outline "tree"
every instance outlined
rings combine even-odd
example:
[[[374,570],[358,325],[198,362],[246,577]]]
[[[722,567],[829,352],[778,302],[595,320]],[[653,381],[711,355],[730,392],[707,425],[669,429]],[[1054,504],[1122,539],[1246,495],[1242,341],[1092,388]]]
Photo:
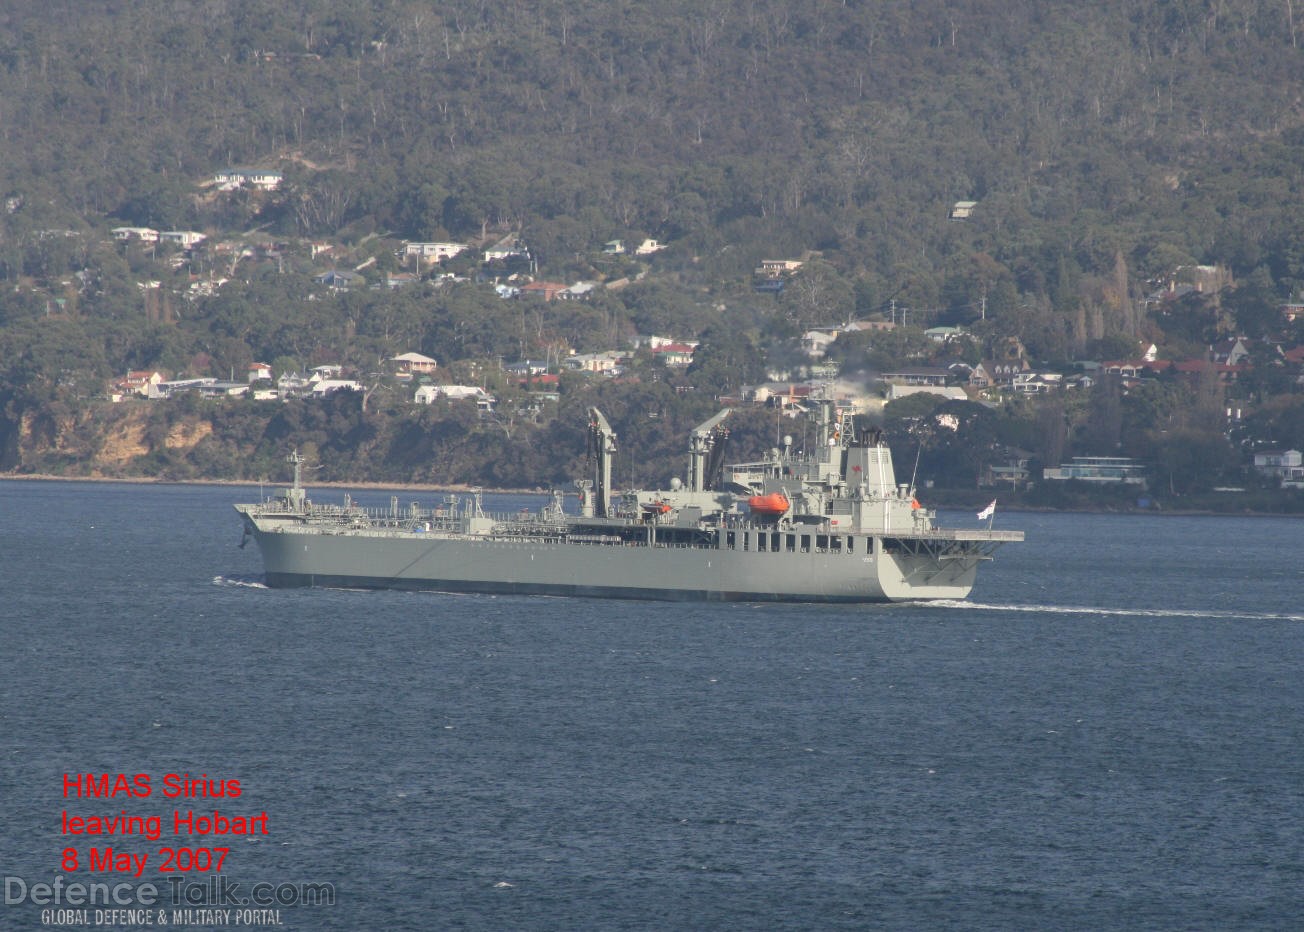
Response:
[[[1280,310],[1281,301],[1275,290],[1275,286],[1267,269],[1260,266],[1252,275],[1224,293],[1223,306],[1234,318],[1239,333],[1252,339],[1260,339],[1280,332],[1284,323]]]
[[[1121,384],[1118,374],[1102,372],[1091,390],[1087,421],[1082,442],[1084,448],[1090,453],[1096,455],[1116,455],[1121,443],[1122,428]]]
[[[1239,458],[1221,433],[1189,429],[1179,429],[1165,434],[1158,443],[1155,461],[1157,478],[1172,494],[1183,495],[1209,490],[1228,477],[1235,477],[1239,468]]]
[[[765,367],[759,352],[746,334],[722,325],[715,325],[704,332],[686,374],[688,381],[700,390],[715,395],[764,379]]]
[[[855,303],[852,288],[830,263],[816,259],[805,263],[799,271],[789,279],[780,297],[780,305],[784,314],[799,333],[819,325],[837,325],[850,321],[854,312]]]

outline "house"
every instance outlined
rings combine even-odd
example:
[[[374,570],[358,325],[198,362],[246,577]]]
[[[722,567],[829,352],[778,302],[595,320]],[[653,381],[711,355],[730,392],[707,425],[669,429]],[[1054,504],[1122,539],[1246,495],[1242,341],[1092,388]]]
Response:
[[[286,373],[281,374],[276,380],[278,397],[285,399],[301,396],[310,390],[311,383],[309,379],[297,373]]]
[[[456,385],[426,385],[417,389],[414,395],[414,403],[429,405],[439,398],[447,401],[474,400],[478,408],[484,412],[492,412],[497,399],[480,387]]]
[[[1142,378],[1151,367],[1145,360],[1108,360],[1101,363],[1101,371],[1119,376],[1124,380],[1136,380]]]
[[[1192,380],[1197,380],[1201,378],[1207,373],[1215,373],[1220,381],[1227,382],[1235,381],[1237,377],[1246,368],[1242,366],[1235,366],[1217,363],[1201,359],[1193,359],[1174,363],[1171,368],[1180,375]]]
[[[653,358],[661,360],[665,366],[673,368],[685,367],[691,364],[697,342],[688,343],[670,342],[657,344],[652,350]]]
[[[610,255],[615,255],[624,254],[626,250],[625,246],[622,240],[617,239],[608,242],[603,245],[602,250],[603,254]]]
[[[1051,481],[1077,480],[1100,484],[1146,485],[1145,467],[1129,457],[1077,456],[1070,463],[1043,469],[1043,479]]]
[[[223,380],[205,380],[203,384],[196,386],[196,390],[202,398],[217,398],[238,397],[247,394],[250,388],[249,384]]]
[[[666,245],[661,243],[656,239],[646,238],[635,250],[635,254],[640,256],[653,254],[666,248]]]
[[[247,382],[250,383],[261,380],[271,380],[273,376],[272,366],[259,362],[253,362],[248,366]]]
[[[545,301],[550,301],[558,297],[562,292],[567,290],[567,286],[563,284],[554,282],[532,282],[520,287],[520,296],[539,298]]]
[[[247,187],[267,191],[273,190],[280,186],[283,180],[282,172],[263,170],[240,170],[228,169],[216,173],[213,180],[220,190],[229,191]]]
[[[755,270],[756,277],[775,279],[794,273],[802,267],[804,263],[799,260],[762,260],[760,267]]]
[[[149,398],[159,397],[158,386],[162,384],[164,379],[161,373],[155,370],[134,370],[128,372],[126,376],[115,381],[111,386],[110,395],[112,401],[119,402],[132,395]]]
[[[207,238],[205,234],[195,231],[166,231],[158,234],[159,241],[173,243],[187,249],[199,244]]]
[[[323,378],[311,382],[310,395],[315,398],[320,398],[343,390],[360,392],[365,389],[360,382],[351,379],[329,378]]]
[[[1030,481],[1029,463],[1033,455],[1028,451],[1011,447],[1000,450],[1000,460],[984,466],[979,481],[980,486],[994,487],[1009,484],[1012,489],[1028,486]]]
[[[815,387],[808,384],[779,381],[775,381],[744,389],[744,396],[755,404],[783,408],[799,406],[815,392]]]
[[[950,401],[969,401],[968,395],[961,386],[945,386],[929,384],[919,385],[911,385],[896,383],[890,383],[885,386],[884,396],[886,401],[893,401],[916,394],[931,394]]]
[[[1286,323],[1292,324],[1301,317],[1304,317],[1304,302],[1289,302],[1279,306],[1279,309]]]
[[[504,238],[492,247],[483,252],[483,260],[485,264],[498,263],[505,263],[515,260],[529,261],[530,255],[527,249],[519,243],[515,235]]]
[[[384,284],[388,289],[393,290],[418,283],[421,279],[416,274],[409,272],[387,272],[385,278]]]
[[[654,335],[642,335],[631,338],[630,342],[631,346],[636,349],[646,345],[653,350],[669,344],[682,344],[694,349],[699,345],[697,341],[680,339],[673,337]]]
[[[159,231],[146,227],[114,227],[111,232],[115,240],[122,242],[158,243],[160,236]]]
[[[1030,371],[1016,374],[1013,380],[1012,387],[1016,393],[1027,394],[1044,394],[1060,388],[1062,384],[1062,374],[1046,371]]]
[[[504,365],[504,369],[508,374],[519,377],[525,377],[538,376],[546,373],[549,367],[546,361],[526,359]]]
[[[1209,357],[1211,361],[1217,364],[1235,367],[1248,359],[1250,355],[1249,341],[1240,337],[1225,340],[1211,346],[1209,350]]]
[[[989,360],[981,362],[978,368],[982,370],[989,381],[989,385],[1011,387],[1014,382],[1015,376],[1030,369],[1028,362],[1022,358],[1009,359]]]
[[[607,351],[599,353],[572,355],[563,361],[563,365],[567,370],[606,374],[616,374],[626,359],[626,354],[619,351]]]
[[[597,287],[596,283],[588,281],[581,281],[562,289],[555,297],[560,300],[576,300],[588,298]]]
[[[960,221],[969,219],[977,205],[977,201],[965,200],[955,202],[949,214],[949,219],[953,221]]]
[[[432,374],[437,370],[437,360],[416,352],[406,352],[390,358],[389,362],[395,365],[397,376],[401,379],[410,379],[417,375]]]
[[[1283,487],[1304,487],[1304,456],[1300,451],[1292,449],[1285,451],[1264,451],[1254,454],[1254,469],[1265,477],[1278,479]]]
[[[191,391],[199,393],[201,389],[212,389],[219,384],[217,378],[207,377],[176,379],[159,383],[156,387],[157,395],[152,397],[168,398]],[[229,383],[237,386],[243,383]],[[242,386],[247,390],[247,383]]]
[[[328,286],[333,291],[342,291],[365,284],[364,276],[356,272],[333,269],[313,277],[314,282]]]
[[[819,359],[825,356],[829,347],[836,341],[838,335],[836,331],[811,330],[803,334],[801,338],[801,348],[806,355],[813,359]]]
[[[444,242],[405,242],[402,254],[404,258],[414,258],[427,263],[437,263],[455,257],[470,248],[467,244]]]
[[[846,325],[843,329],[848,332],[859,332],[863,331],[880,332],[889,332],[897,328],[895,322],[883,320],[870,320],[866,320],[854,321]]]
[[[967,331],[960,327],[948,326],[936,326],[928,329],[924,331],[924,335],[929,339],[935,342],[942,343],[947,343],[967,335]]]
[[[185,295],[192,299],[203,297],[210,297],[216,294],[222,286],[228,283],[229,279],[223,276],[215,277],[211,276],[205,278],[193,277],[186,289]]]
[[[945,386],[950,376],[950,371],[946,369],[933,367],[910,367],[884,372],[880,375],[879,380],[885,383],[913,386],[933,386],[938,387]]]

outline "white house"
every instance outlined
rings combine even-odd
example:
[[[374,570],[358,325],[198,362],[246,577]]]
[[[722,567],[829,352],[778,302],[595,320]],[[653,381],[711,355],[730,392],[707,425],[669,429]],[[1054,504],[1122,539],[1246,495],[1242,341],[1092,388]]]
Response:
[[[797,272],[805,264],[800,260],[767,259],[762,261],[760,267],[755,270],[755,274],[759,277],[770,278],[777,278]]]
[[[244,187],[250,187],[262,190],[275,190],[281,183],[284,177],[280,172],[264,170],[239,170],[230,169],[216,172],[213,182],[222,190],[229,191]]]
[[[207,238],[205,234],[195,231],[166,231],[158,234],[159,241],[170,242],[180,245],[185,248],[190,248],[198,244]]]
[[[955,202],[948,217],[952,220],[964,220],[969,219],[977,205],[977,201],[965,200]]]
[[[158,243],[160,236],[159,231],[145,227],[116,227],[111,231],[114,239],[123,242],[131,242]]]
[[[1299,450],[1265,451],[1254,454],[1254,467],[1257,472],[1269,478],[1277,478],[1284,487],[1297,487],[1304,482],[1304,457]]]
[[[575,300],[589,297],[596,288],[596,283],[589,281],[579,281],[563,289],[557,293],[556,297],[561,300]]]
[[[158,386],[164,382],[162,374],[156,370],[134,370],[128,372],[125,377],[114,382],[111,388],[110,395],[112,401],[120,402],[129,395],[137,395],[148,398],[154,398],[159,397]]]
[[[492,411],[497,399],[481,388],[474,386],[450,385],[425,385],[417,389],[414,395],[414,403],[429,405],[441,398],[447,401],[474,400],[478,408],[482,411]]]
[[[1012,386],[1014,391],[1023,394],[1045,394],[1062,386],[1062,375],[1054,372],[1041,372],[1029,371],[1015,374]]]
[[[403,254],[405,258],[415,258],[428,263],[437,263],[456,256],[470,248],[467,244],[444,242],[405,242]]]
[[[318,380],[312,383],[311,393],[312,397],[324,397],[338,391],[344,390],[357,391],[363,391],[363,386],[359,381],[348,379],[327,378]]]
[[[251,362],[248,368],[247,382],[251,383],[261,380],[271,380],[273,376],[273,372],[272,368],[269,364],[258,362]]]
[[[617,351],[607,351],[602,353],[584,354],[577,354],[569,357],[563,361],[564,367],[573,371],[613,374],[624,362],[627,354]]]
[[[693,342],[678,343],[674,342],[660,343],[652,350],[653,358],[662,360],[667,367],[685,367],[691,364],[697,343]]]
[[[832,331],[809,330],[801,336],[801,347],[807,356],[814,359],[824,358],[829,347],[836,341],[838,334]]]
[[[501,240],[492,247],[483,252],[483,261],[487,263],[517,259],[529,260],[529,251],[517,241],[514,234]]]
[[[1146,486],[1145,467],[1131,458],[1120,457],[1075,456],[1070,463],[1043,469],[1043,479],[1056,481],[1075,480],[1097,483],[1108,483]]]

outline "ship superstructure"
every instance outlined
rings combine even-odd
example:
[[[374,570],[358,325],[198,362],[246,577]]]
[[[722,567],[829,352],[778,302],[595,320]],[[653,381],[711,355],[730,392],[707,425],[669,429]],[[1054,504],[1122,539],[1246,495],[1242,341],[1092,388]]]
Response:
[[[897,484],[890,451],[877,430],[856,430],[850,415],[838,415],[831,401],[817,403],[815,442],[806,450],[795,450],[789,437],[761,461],[725,466],[727,409],[694,429],[690,436],[687,481],[672,480],[665,489],[614,492],[611,478],[618,437],[598,408],[589,409],[590,474],[578,482],[579,514],[568,513],[558,490],[536,511],[502,515],[485,512],[480,492],[448,496],[431,508],[392,499],[388,509],[362,508],[346,497],[341,506],[312,503],[301,483],[302,459],[293,453],[294,485],[267,501],[235,506],[263,558],[269,586],[325,586],[710,601],[868,602],[963,598],[971,591],[978,567],[1003,543],[1023,540],[1022,531],[938,528],[935,513],[919,504],[910,483]]]

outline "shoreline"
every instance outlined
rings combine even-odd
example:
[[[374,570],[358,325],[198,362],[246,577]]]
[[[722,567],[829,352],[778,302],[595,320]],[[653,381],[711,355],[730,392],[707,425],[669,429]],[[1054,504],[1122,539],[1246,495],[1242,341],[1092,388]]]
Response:
[[[1001,511],[1014,513],[1147,515],[1157,517],[1180,516],[1304,518],[1304,514],[1290,511],[1275,511],[1150,508],[1121,509],[1116,507],[1082,508],[1062,508],[1030,506],[1022,504],[1001,503]],[[0,473],[0,481],[7,480],[26,482],[65,482],[101,484],[178,485],[278,488],[288,487],[290,483],[253,480],[186,479],[182,480],[144,477],[68,476],[45,474],[20,474]],[[551,490],[540,487],[530,488],[490,488],[461,484],[438,485],[413,483],[350,482],[323,481],[306,484],[304,488],[380,491],[425,492],[468,494],[477,491],[488,494],[548,496]],[[939,510],[964,511],[981,506],[982,502],[975,498],[975,504],[969,505],[951,503],[934,506]],[[568,498],[576,493],[570,491],[564,493]]]
[[[67,476],[48,474],[22,474],[0,473],[0,480],[43,482],[66,482],[102,484],[179,485],[249,487],[289,487],[290,483],[283,481],[225,479],[168,479],[149,477]],[[439,485],[415,483],[353,482],[321,481],[304,484],[306,488],[385,490],[466,493],[477,491],[493,494],[548,495],[550,490],[539,487],[528,489],[488,488],[462,484]]]

